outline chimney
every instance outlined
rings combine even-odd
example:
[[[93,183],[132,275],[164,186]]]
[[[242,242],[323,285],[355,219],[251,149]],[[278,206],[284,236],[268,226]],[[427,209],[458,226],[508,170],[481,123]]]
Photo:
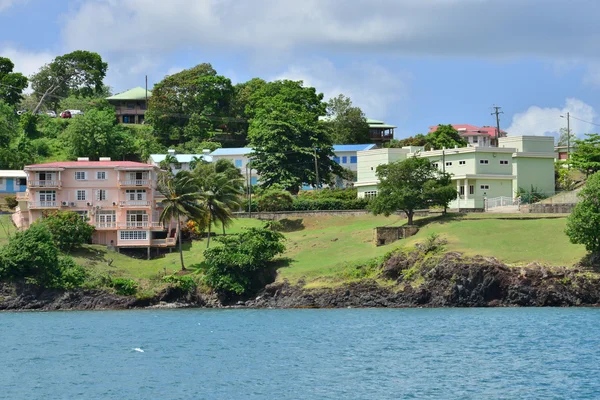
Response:
[[[173,149],[169,149],[168,152],[169,155],[175,155],[176,153],[177,152]]]
[[[111,161],[111,158],[109,157],[101,157],[100,156],[99,161]]]
[[[77,160],[79,162],[85,162],[89,161],[89,157],[78,157]]]

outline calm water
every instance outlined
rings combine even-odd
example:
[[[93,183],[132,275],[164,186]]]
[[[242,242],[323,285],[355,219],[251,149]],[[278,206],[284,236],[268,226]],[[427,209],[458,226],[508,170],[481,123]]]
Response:
[[[475,309],[347,310],[172,310],[103,312],[0,313],[0,398],[13,399],[153,399],[375,399],[422,398],[441,399],[543,398],[564,399],[569,398],[600,399],[600,309]]]

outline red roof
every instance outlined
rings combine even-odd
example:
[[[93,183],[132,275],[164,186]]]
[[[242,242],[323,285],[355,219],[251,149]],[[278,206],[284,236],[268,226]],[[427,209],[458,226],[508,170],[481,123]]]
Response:
[[[86,167],[88,168],[93,167],[100,167],[115,168],[119,167],[126,168],[154,168],[154,165],[137,162],[127,161],[69,161],[67,162],[55,162],[39,164],[28,165],[24,168],[63,168]]]

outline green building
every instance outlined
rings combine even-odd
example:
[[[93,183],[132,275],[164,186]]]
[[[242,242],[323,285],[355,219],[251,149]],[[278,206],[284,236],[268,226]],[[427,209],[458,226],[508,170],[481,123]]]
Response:
[[[140,124],[144,122],[146,110],[147,110],[147,99],[151,98],[152,92],[141,87],[136,87],[126,91],[106,98],[115,108],[115,113],[117,118],[120,123],[133,124]]]
[[[378,180],[376,173],[376,166],[413,157],[426,157],[439,169],[450,173],[458,193],[457,198],[450,203],[450,208],[481,209],[490,204],[497,205],[512,201],[520,188],[529,191],[533,188],[539,193],[543,193],[549,196],[554,194],[555,185],[554,178],[554,147],[553,138],[537,136],[521,136],[517,137],[500,137],[498,147],[471,147],[426,151],[419,147],[392,148],[380,149],[358,152],[357,179],[356,185],[359,197],[376,197]]]

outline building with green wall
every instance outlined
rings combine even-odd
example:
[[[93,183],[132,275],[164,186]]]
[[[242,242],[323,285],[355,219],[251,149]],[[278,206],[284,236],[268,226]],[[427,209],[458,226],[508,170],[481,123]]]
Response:
[[[426,151],[419,147],[409,147],[371,150],[367,152],[358,152],[357,180],[355,184],[359,197],[376,197],[378,181],[376,171],[378,165],[404,160],[409,157],[426,157],[440,170],[450,173],[457,190],[457,198],[448,205],[452,208],[482,209],[487,201],[503,197],[513,199],[520,189],[527,191],[534,190],[549,196],[554,194],[554,145],[552,137],[521,136],[499,138],[499,147],[471,147]]]

